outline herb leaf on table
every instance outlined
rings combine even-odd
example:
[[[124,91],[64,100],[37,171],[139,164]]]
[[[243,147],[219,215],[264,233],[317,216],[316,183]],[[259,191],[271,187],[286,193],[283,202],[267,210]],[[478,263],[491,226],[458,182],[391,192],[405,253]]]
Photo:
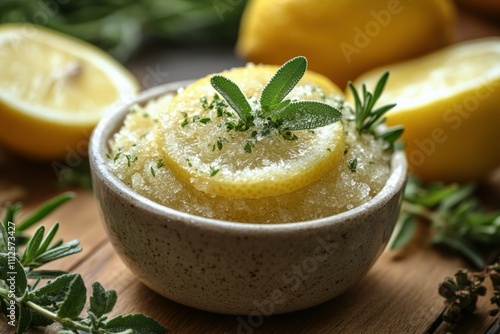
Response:
[[[447,185],[436,183],[424,185],[416,177],[411,176],[406,187],[400,215],[395,234],[391,243],[391,248],[395,249],[403,246],[410,241],[416,229],[417,220],[427,221],[430,225],[431,235],[430,241],[432,244],[445,246],[458,252],[478,268],[484,268],[486,264],[479,250],[481,246],[494,246],[500,244],[500,212],[486,212],[480,206],[475,194],[476,184],[466,184],[462,185],[454,184]]]
[[[9,324],[17,326],[17,333],[23,333],[28,329],[35,326],[47,326],[57,321],[65,329],[58,332],[61,334],[87,333],[98,334],[126,333],[131,334],[163,334],[168,330],[153,319],[142,314],[120,315],[108,320],[108,313],[111,312],[117,300],[117,296],[114,290],[106,291],[98,281],[93,284],[86,317],[80,317],[87,301],[87,293],[84,281],[80,274],[54,270],[41,270],[37,268],[56,260],[80,252],[79,241],[75,240],[65,243],[61,241],[54,241],[59,227],[57,222],[46,234],[44,226],[39,226],[30,238],[23,233],[26,228],[38,222],[74,196],[70,193],[66,193],[46,202],[31,215],[16,225],[17,217],[21,208],[20,204],[8,204],[4,210],[4,221],[0,221],[0,314],[4,314]],[[41,279],[50,279],[47,283],[39,287]],[[21,244],[25,244],[23,252],[19,250]],[[12,305],[12,311],[8,308]]]

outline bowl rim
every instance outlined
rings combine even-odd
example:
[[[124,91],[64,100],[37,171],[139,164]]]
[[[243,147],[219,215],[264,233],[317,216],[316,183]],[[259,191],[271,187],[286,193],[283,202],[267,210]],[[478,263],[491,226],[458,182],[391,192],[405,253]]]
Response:
[[[304,221],[277,223],[249,223],[230,221],[204,217],[180,211],[160,204],[136,192],[121,181],[107,166],[105,156],[110,138],[120,129],[131,106],[146,103],[150,100],[170,93],[175,94],[180,89],[193,82],[193,80],[187,80],[173,82],[153,87],[142,92],[134,99],[121,103],[104,115],[92,133],[89,145],[89,158],[92,176],[101,178],[104,182],[114,193],[118,193],[135,206],[140,206],[144,209],[172,220],[177,220],[187,224],[201,227],[205,229],[225,230],[229,232],[278,233],[302,230],[313,230],[352,220],[367,211],[376,209],[388,202],[399,192],[403,190],[407,177],[407,162],[404,150],[396,150],[391,159],[391,173],[383,188],[370,200],[350,210],[331,216]]]

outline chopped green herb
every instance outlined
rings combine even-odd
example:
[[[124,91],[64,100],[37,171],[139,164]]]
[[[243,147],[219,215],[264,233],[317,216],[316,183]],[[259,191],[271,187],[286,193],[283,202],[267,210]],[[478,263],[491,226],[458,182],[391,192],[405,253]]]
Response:
[[[331,148],[327,148],[328,153],[329,152],[332,152]]]
[[[212,177],[216,175],[219,171],[219,168],[216,168],[212,166],[210,166],[210,177]]]
[[[155,177],[155,172],[152,166],[151,165],[150,169],[152,176]]]
[[[187,162],[189,167],[192,167],[192,163],[191,163],[190,159],[186,159]]]
[[[107,159],[111,159],[111,157],[109,153],[106,153],[106,155]]]
[[[114,157],[113,161],[116,162],[118,160],[122,153],[123,147],[119,147],[121,148],[118,148],[118,150],[115,156]]]
[[[205,118],[199,119],[199,122],[203,124],[206,124],[212,121],[211,120],[208,116],[207,118]]]
[[[136,162],[138,159],[138,157],[131,154],[126,154],[125,156],[127,160],[127,164],[129,168],[131,165],[131,163]]]
[[[208,97],[204,96],[200,98],[201,103],[204,110],[208,110],[209,109],[209,105],[207,99],[207,98]]]
[[[223,138],[219,137],[217,140],[217,146],[218,150],[221,150],[223,146]]]
[[[157,168],[161,168],[165,166],[163,159],[159,159],[157,162]]]
[[[284,139],[286,140],[290,140],[295,141],[293,140],[298,140],[298,137],[296,135],[289,131],[286,131],[281,133]]]
[[[184,128],[187,124],[188,126],[189,122],[187,118],[185,118],[181,124],[181,128],[182,126]]]
[[[348,168],[349,168],[351,172],[356,172],[357,167],[358,163],[358,162],[357,158],[353,158],[348,161]]]
[[[244,151],[248,153],[251,153],[252,151],[252,149],[254,145],[249,141],[245,144],[244,149]]]
[[[200,116],[198,115],[194,115],[192,119],[192,121],[193,123],[199,120],[200,120]]]

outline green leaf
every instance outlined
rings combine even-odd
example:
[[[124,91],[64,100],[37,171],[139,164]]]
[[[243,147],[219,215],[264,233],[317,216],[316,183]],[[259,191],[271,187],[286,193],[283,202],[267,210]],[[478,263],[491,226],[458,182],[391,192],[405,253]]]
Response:
[[[454,193],[458,189],[458,185],[454,184],[448,185],[450,186],[445,186],[441,184],[433,184],[424,189],[417,194],[412,200],[412,202],[421,205],[428,207],[432,207],[438,204],[447,198]]]
[[[260,97],[260,102],[261,106],[264,110],[273,108],[273,107],[281,102],[290,92],[300,80],[306,71],[307,67],[307,61],[305,57],[299,56],[288,61],[277,70],[277,71],[266,85],[263,90]]]
[[[112,290],[106,291],[99,282],[95,282],[92,286],[93,292],[90,298],[90,306],[89,310],[91,311],[99,318],[112,310],[116,302],[117,298],[116,291]]]
[[[402,126],[395,126],[388,129],[378,136],[381,138],[388,142],[388,143],[393,144],[398,140],[404,131],[404,127]]]
[[[4,211],[4,215],[3,222],[5,227],[7,227],[8,222],[15,222],[15,219],[18,213],[21,209],[22,207],[21,203],[17,203],[13,204],[8,203],[5,207]]]
[[[74,280],[74,277],[78,274],[63,274],[39,288],[30,292],[29,299],[39,305],[44,306],[54,305],[58,303],[63,301],[69,288],[70,283]]]
[[[439,234],[431,238],[431,243],[444,245],[458,252],[468,259],[472,263],[479,269],[482,269],[486,265],[484,260],[480,253],[471,245],[467,241],[460,238],[454,238],[443,234]]]
[[[22,305],[19,308],[19,317],[17,323],[17,329],[16,333],[18,334],[22,334],[30,327],[32,320],[32,310],[27,307],[28,306]]]
[[[12,255],[11,257],[11,253],[0,253],[0,280],[4,281],[9,286],[14,283],[15,289],[15,293],[16,297],[20,297],[24,295],[27,287],[27,278],[23,267],[17,258]]]
[[[4,224],[0,221],[0,253],[7,253],[8,251],[8,236],[6,228]]]
[[[456,185],[451,185],[450,194],[443,199],[437,210],[442,212],[449,211],[450,209],[471,196],[472,196],[476,188],[475,184],[467,184],[460,186]]]
[[[384,89],[389,76],[389,72],[385,72],[382,76],[377,83],[374,93],[372,98],[367,105],[367,109],[371,110],[381,95]]]
[[[64,271],[52,270],[33,270],[35,271],[30,271],[27,275],[28,280],[29,279],[54,279],[60,276],[67,274],[68,273]]]
[[[60,195],[48,201],[43,204],[31,215],[25,219],[15,227],[17,231],[22,231],[26,229],[44,218],[53,211],[70,199],[74,198],[75,194],[68,192]]]
[[[273,121],[277,122],[281,122],[281,130],[300,130],[318,128],[338,121],[341,119],[342,115],[340,111],[325,103],[314,101],[299,101],[290,103],[283,111],[274,115]]]
[[[43,240],[42,243],[39,248],[39,253],[37,254],[40,254],[46,251],[48,248],[58,230],[59,226],[59,224],[57,221],[52,228],[49,231]]]
[[[398,224],[399,229],[398,229],[394,238],[390,246],[390,249],[397,249],[402,247],[408,244],[412,239],[415,233],[417,225],[416,220],[414,216],[409,214],[405,214],[399,217]]]
[[[79,243],[79,240],[75,239],[63,245],[59,246],[55,248],[52,248],[42,254],[41,254],[34,259],[34,262],[41,264],[53,261],[63,257],[77,253],[81,251],[81,247],[78,247]]]
[[[153,319],[149,317],[142,314],[134,314],[132,315],[124,315],[118,316],[109,320],[106,324],[105,329],[112,333],[118,333],[124,331],[128,329],[132,329],[133,334],[163,334],[167,332],[167,328],[163,326]]]
[[[21,261],[24,266],[28,265],[38,254],[39,247],[42,242],[44,233],[45,232],[45,228],[44,226],[40,226],[35,232],[26,245],[26,247],[21,257]]]
[[[237,113],[241,120],[247,124],[251,121],[252,116],[251,113],[252,109],[247,99],[243,93],[237,85],[231,80],[219,75],[216,75],[211,78],[211,84],[226,100],[229,104]]]
[[[64,299],[59,308],[57,312],[58,317],[64,318],[68,318],[72,319],[79,316],[83,309],[86,301],[86,290],[83,279],[79,274],[75,274],[69,284],[69,286]]]

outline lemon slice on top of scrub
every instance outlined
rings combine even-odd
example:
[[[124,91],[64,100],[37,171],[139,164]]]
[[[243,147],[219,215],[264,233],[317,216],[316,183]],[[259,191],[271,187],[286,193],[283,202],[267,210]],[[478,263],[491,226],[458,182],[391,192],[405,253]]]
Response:
[[[256,198],[285,194],[306,186],[317,180],[339,162],[344,154],[345,146],[344,130],[340,121],[341,113],[323,101],[326,95],[341,94],[341,90],[323,76],[306,71],[307,62],[302,56],[291,60],[281,67],[252,65],[223,72],[216,76],[206,76],[179,92],[169,104],[166,111],[160,116],[157,140],[165,161],[177,178],[208,194],[227,197]]]

